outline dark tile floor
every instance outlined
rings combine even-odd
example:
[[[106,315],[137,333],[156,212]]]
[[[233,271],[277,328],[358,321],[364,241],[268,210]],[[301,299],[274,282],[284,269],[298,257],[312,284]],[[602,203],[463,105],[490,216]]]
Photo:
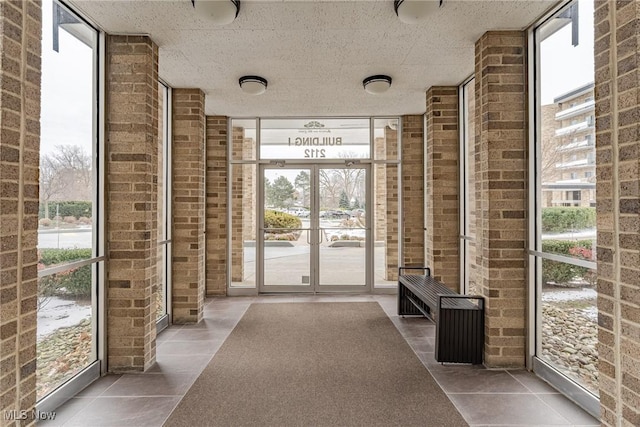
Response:
[[[596,426],[600,423],[531,373],[523,370],[492,370],[466,365],[441,365],[433,359],[435,326],[425,318],[401,318],[396,315],[396,297],[391,295],[362,295],[358,296],[272,296],[219,298],[207,300],[204,320],[196,325],[170,327],[159,335],[157,341],[157,364],[147,372],[139,374],[111,375],[101,378],[57,410],[56,420],[38,423],[44,427],[63,426],[161,426],[221,345],[252,302],[306,302],[377,301],[469,424],[473,426],[557,425],[564,426]]]

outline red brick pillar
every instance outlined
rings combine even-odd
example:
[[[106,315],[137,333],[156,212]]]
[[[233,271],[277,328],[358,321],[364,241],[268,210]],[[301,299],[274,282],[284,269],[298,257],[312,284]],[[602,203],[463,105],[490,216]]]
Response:
[[[460,287],[460,267],[459,236],[460,232],[459,217],[459,176],[458,87],[431,87],[427,93],[426,112],[427,116],[426,135],[427,152],[426,159],[426,188],[427,194],[426,207],[426,264],[431,267],[433,276],[444,283],[450,288],[458,291]]]
[[[173,223],[172,246],[173,318],[174,323],[194,323],[202,320],[205,291],[205,205],[206,201],[205,186],[205,134],[204,93],[199,89],[173,89],[173,98],[172,102],[173,122],[172,130],[173,136],[172,154],[173,192],[172,199]]]
[[[228,173],[227,164],[227,130],[228,118],[223,116],[206,116],[207,160],[206,169],[207,182],[206,217],[206,294],[211,296],[218,295],[226,295],[227,271],[227,238],[228,234],[227,219],[227,179]]]
[[[107,326],[108,368],[110,372],[144,371],[155,362],[156,314],[154,289],[158,288],[154,281],[157,258],[157,240],[158,116],[158,48],[148,36],[108,36],[106,46],[106,67],[107,95],[106,99],[107,159],[106,212],[107,234]]]
[[[423,139],[424,135],[423,116],[402,116],[402,155],[401,159],[402,171],[401,183],[402,187],[403,237],[403,265],[424,265],[424,167],[423,163],[424,151]]]
[[[39,2],[27,1],[14,2],[2,1],[0,7],[0,200],[0,383],[0,414],[5,414],[9,411],[32,410],[36,401],[36,372],[37,242],[39,187],[40,104],[41,50],[41,10]],[[2,419],[8,427],[19,423]]]
[[[527,41],[526,33],[518,31],[493,31],[484,34],[476,44],[475,90],[476,112],[475,152],[477,236],[478,290],[486,299],[485,345],[485,365],[493,367],[524,367],[526,355],[526,308],[528,275],[526,247],[528,232],[528,194],[527,86],[526,63]]]
[[[636,1],[597,1],[595,11],[595,79],[596,143],[597,251],[599,348],[599,381],[602,424],[607,426],[640,425],[640,281],[640,156],[640,4]]]

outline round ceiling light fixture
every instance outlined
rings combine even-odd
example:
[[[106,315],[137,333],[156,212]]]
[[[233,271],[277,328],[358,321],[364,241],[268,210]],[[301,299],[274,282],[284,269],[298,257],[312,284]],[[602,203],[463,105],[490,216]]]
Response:
[[[243,92],[252,95],[258,95],[262,94],[266,91],[268,83],[266,79],[258,76],[244,76],[239,79],[239,84]]]
[[[392,82],[392,78],[386,75],[376,75],[365,78],[363,81],[363,86],[366,92],[373,94],[380,94],[388,90]]]
[[[240,0],[192,0],[192,4],[198,14],[208,19],[208,20],[216,25],[226,25],[231,23],[238,15],[240,8]]]
[[[438,10],[442,6],[443,0],[394,0],[394,9],[396,14],[401,21],[408,24],[413,24],[417,23],[430,14]]]

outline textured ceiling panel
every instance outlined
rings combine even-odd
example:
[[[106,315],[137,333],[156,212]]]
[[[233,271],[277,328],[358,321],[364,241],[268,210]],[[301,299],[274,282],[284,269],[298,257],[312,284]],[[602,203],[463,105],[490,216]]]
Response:
[[[445,0],[443,8],[416,25],[402,24],[393,13],[393,1],[242,1],[240,14],[234,22],[224,27],[216,27],[196,14],[189,0],[70,0],[85,16],[109,34],[147,34],[160,46],[159,76],[173,87],[200,87],[206,94],[206,113],[233,116],[352,116],[422,114],[425,110],[425,90],[434,85],[457,85],[474,72],[474,42],[487,30],[524,29],[554,4],[554,0],[467,1]],[[371,74],[389,74],[394,80],[389,92],[374,96],[363,91],[362,80]],[[248,74],[262,76],[269,81],[267,93],[254,97],[245,94],[239,89],[238,78]]]

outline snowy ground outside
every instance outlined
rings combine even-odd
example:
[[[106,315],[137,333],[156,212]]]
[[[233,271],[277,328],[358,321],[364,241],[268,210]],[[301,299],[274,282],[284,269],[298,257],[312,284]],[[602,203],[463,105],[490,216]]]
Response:
[[[597,293],[595,289],[589,288],[563,289],[548,289],[544,288],[542,294],[542,301],[552,301],[556,302],[580,300],[595,299],[597,298]]]
[[[60,328],[78,325],[83,320],[91,317],[91,305],[87,302],[83,302],[79,303],[75,300],[68,300],[56,297],[50,297],[46,303],[38,310],[37,319],[37,335],[38,341]]]

